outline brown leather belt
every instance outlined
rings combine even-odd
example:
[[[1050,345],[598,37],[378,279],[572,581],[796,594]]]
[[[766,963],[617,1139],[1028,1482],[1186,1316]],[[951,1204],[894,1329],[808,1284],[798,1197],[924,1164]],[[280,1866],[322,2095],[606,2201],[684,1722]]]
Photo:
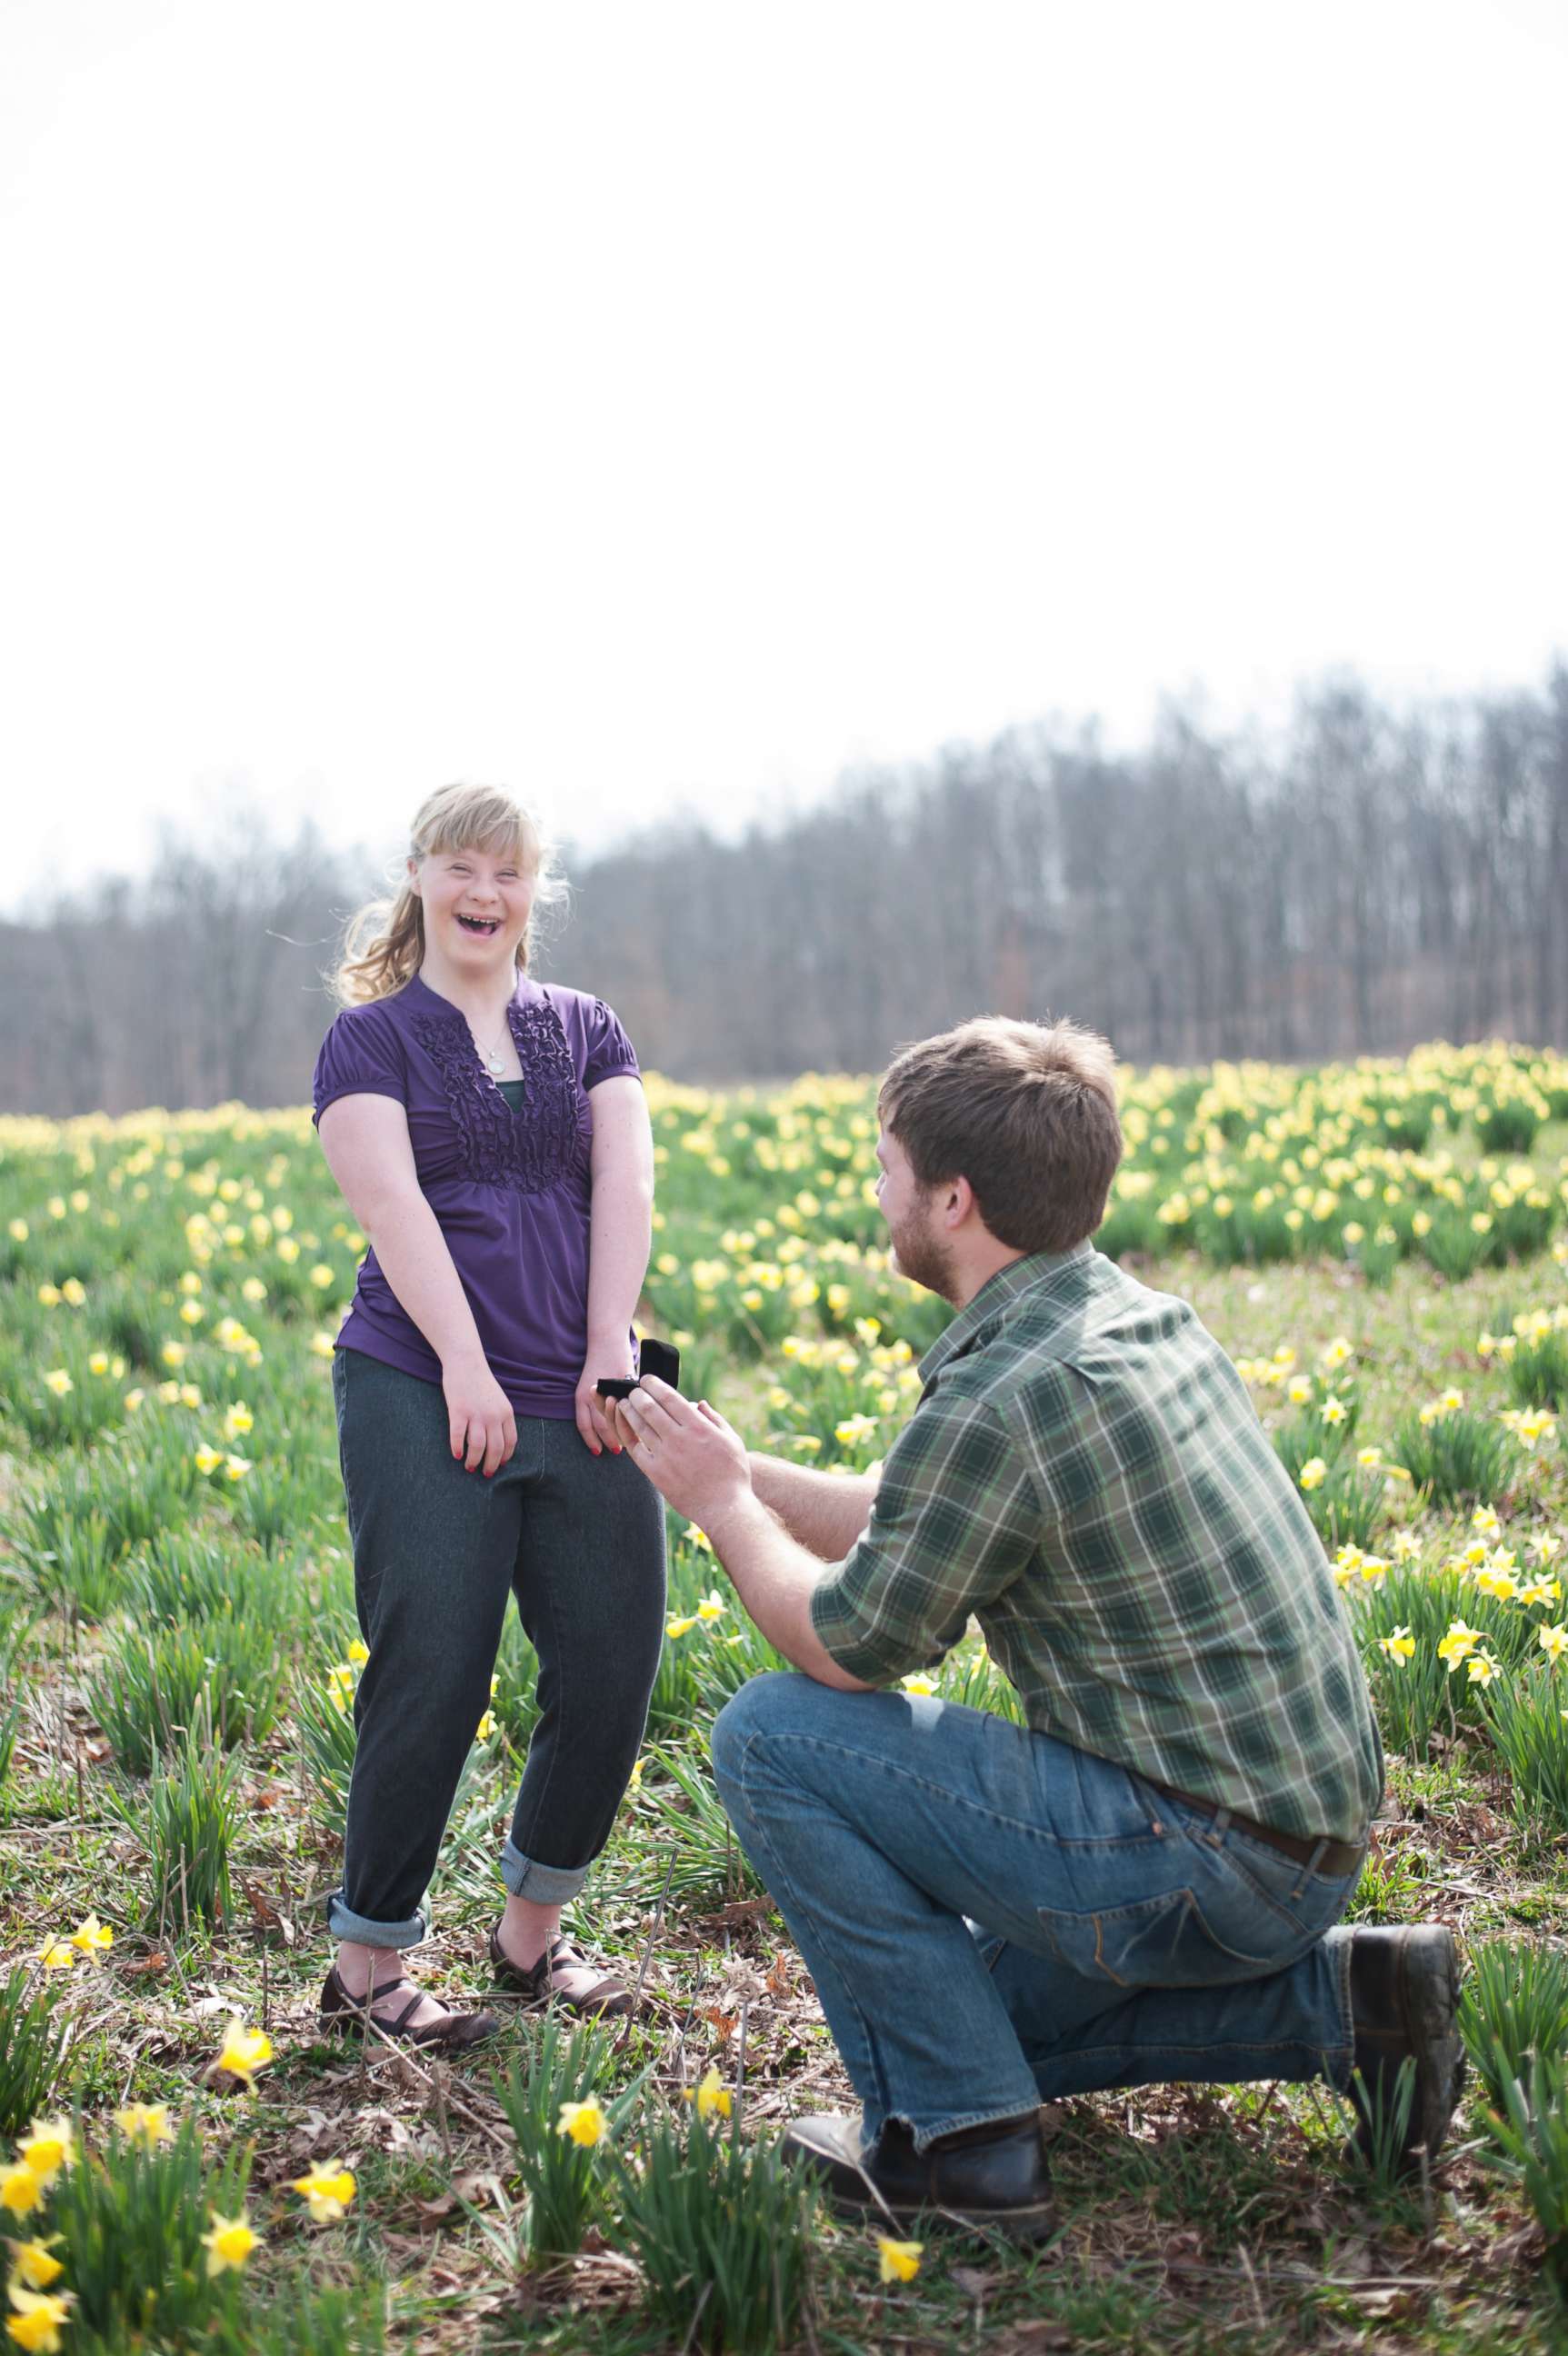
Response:
[[[1314,1864],[1314,1870],[1334,1876],[1347,1874],[1359,1866],[1366,1853],[1366,1843],[1350,1844],[1336,1840],[1313,1840],[1280,1832],[1254,1822],[1232,1810],[1225,1811],[1216,1802],[1156,1783],[1153,1788],[1212,1819],[1225,1814],[1230,1826],[1276,1849],[1298,1863]]]

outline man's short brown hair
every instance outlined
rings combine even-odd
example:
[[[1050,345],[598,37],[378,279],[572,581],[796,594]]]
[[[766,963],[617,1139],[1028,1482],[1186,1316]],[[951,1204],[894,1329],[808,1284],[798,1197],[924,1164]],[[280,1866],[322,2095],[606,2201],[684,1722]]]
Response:
[[[1099,1226],[1123,1148],[1115,1093],[1114,1055],[1105,1039],[1065,1019],[1047,1025],[1000,1017],[979,1017],[901,1050],[885,1074],[878,1094],[878,1116],[907,1154],[918,1183],[926,1188],[961,1176],[968,1180],[987,1230],[1000,1242],[1022,1253],[1065,1251]]]

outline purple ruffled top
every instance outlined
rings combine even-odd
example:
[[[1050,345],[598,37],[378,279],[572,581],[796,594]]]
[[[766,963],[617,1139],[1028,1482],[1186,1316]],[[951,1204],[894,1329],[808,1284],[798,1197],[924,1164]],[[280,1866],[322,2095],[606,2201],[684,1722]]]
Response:
[[[338,1012],[321,1045],[313,1079],[313,1119],[342,1096],[367,1092],[392,1097],[405,1108],[418,1182],[435,1211],[471,1307],[489,1364],[517,1414],[569,1419],[585,1355],[593,1087],[613,1075],[639,1073],[633,1049],[612,1011],[587,993],[521,977],[506,1015],[522,1070],[522,1107],[514,1112],[479,1057],[462,1012],[417,977],[392,996]],[[367,1251],[337,1343],[438,1384],[440,1359],[395,1298],[371,1250]]]

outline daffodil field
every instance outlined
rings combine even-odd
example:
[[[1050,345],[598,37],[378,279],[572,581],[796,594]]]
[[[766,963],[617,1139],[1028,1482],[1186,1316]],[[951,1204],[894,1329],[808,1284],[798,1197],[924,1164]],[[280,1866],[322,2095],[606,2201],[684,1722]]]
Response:
[[[982,2241],[897,2241],[832,2219],[773,2150],[783,2120],[852,2102],[798,1957],[730,1833],[710,1779],[705,1730],[731,1691],[777,1659],[741,1615],[701,1531],[671,1522],[671,1618],[645,1747],[614,1838],[572,1919],[641,1991],[642,2017],[591,2029],[517,2010],[489,1989],[483,1937],[501,1901],[497,1858],[535,1710],[532,1656],[513,1618],[454,1807],[421,1975],[435,1994],[502,2012],[503,2035],[466,2061],[326,2041],[316,2027],[360,1668],[328,1368],[361,1250],[302,1109],[0,1124],[0,2216],[7,2345],[63,2351],[692,2350],[1394,2348],[1494,2352],[1562,2346],[1568,2255],[1568,1060],[1494,1044],[1312,1071],[1248,1066],[1124,1074],[1127,1155],[1099,1242],[1152,1284],[1188,1296],[1235,1360],[1323,1538],[1365,1660],[1390,1760],[1390,1793],[1352,1919],[1447,1921],[1467,1945],[1468,2094],[1436,2177],[1408,2187],[1345,2157],[1346,2105],[1325,2087],[1155,2088],[1055,2104],[1047,2115],[1062,2230],[1028,2255]],[[889,1274],[873,1191],[874,1085],[811,1076],[780,1092],[706,1093],[650,1081],[660,1188],[644,1324],[681,1344],[686,1390],[720,1405],[754,1444],[828,1468],[875,1463],[913,1407],[945,1306]],[[919,1688],[1009,1715],[1015,1700],[973,1632]]]

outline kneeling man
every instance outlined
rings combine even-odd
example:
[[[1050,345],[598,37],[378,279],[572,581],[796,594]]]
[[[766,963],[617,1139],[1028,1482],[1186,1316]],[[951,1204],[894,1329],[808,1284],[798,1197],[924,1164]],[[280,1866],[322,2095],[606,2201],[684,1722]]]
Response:
[[[748,1683],[714,1723],[713,1765],[736,1830],[799,1944],[862,2106],[858,2117],[798,2120],[788,2140],[826,2173],[835,2199],[902,2221],[927,2206],[1028,2237],[1049,2228],[1048,2185],[1036,2112],[1043,2099],[1158,2082],[1325,2079],[1391,2105],[1406,2060],[1414,2083],[1402,2158],[1437,2153],[1462,2073],[1455,1944],[1443,1927],[1337,1931],[1360,1871],[1384,1764],[1363,1676],[1321,1543],[1229,1359],[1184,1301],[1149,1290],[1090,1246],[1122,1151],[1110,1047],[1089,1032],[985,1018],[908,1048],[881,1086],[878,1193],[898,1271],[950,1301],[957,1314],[920,1365],[925,1390],[876,1477],[839,1478],[748,1452],[723,1417],[650,1378],[621,1410],[638,1464],[671,1504],[703,1527],[752,1620],[797,1670]],[[1027,1724],[888,1687],[940,1661],[974,1615]]]

